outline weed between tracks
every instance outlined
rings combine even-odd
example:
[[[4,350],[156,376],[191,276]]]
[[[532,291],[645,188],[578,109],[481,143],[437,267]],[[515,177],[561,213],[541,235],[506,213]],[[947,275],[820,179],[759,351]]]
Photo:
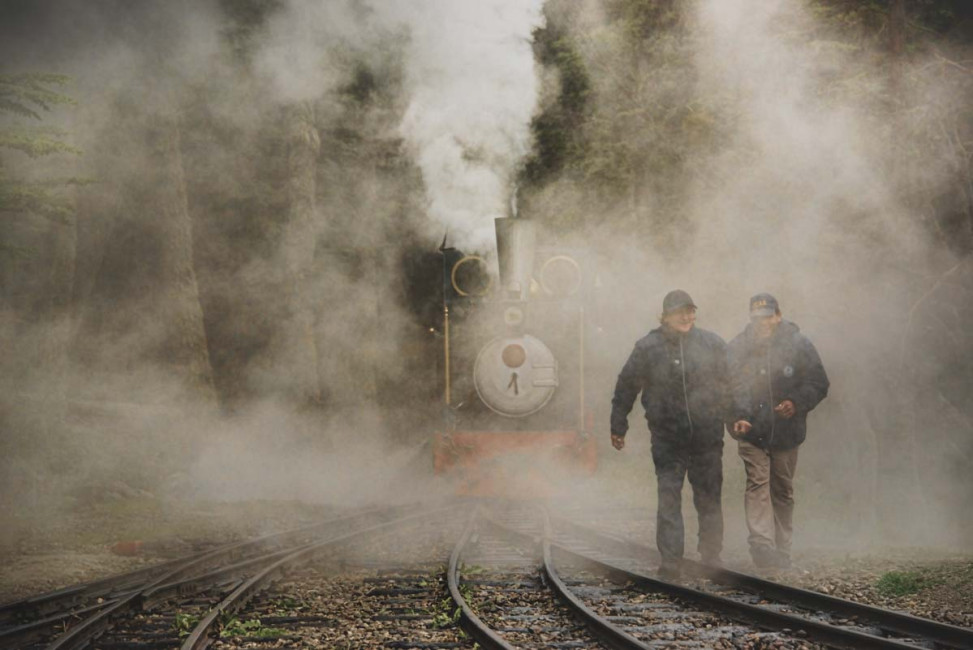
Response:
[[[282,628],[269,627],[265,626],[259,618],[251,618],[246,620],[242,620],[234,616],[227,616],[221,623],[220,638],[236,637],[261,638],[276,638],[287,633]]]
[[[432,618],[432,627],[435,629],[441,629],[457,627],[462,613],[461,608],[454,603],[448,592],[444,597],[437,601],[433,607],[428,613]],[[459,588],[462,598],[472,607],[471,599],[472,593],[472,588],[468,585],[460,583]],[[457,629],[462,637],[466,636],[462,629]]]
[[[903,596],[917,593],[927,582],[921,574],[915,571],[891,571],[882,575],[876,583],[876,589],[880,595],[889,597],[894,596]]]
[[[182,613],[176,613],[173,625],[174,628],[180,638],[188,636],[198,623],[200,619],[199,616]]]
[[[447,597],[437,603],[437,605],[429,613],[432,617],[432,627],[435,629],[442,629],[452,627],[458,624],[461,614],[461,609],[454,606],[451,598]]]

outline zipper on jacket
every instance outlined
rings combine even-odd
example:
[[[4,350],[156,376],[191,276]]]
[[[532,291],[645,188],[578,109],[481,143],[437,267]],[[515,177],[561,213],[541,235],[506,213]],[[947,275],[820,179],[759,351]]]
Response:
[[[680,363],[682,375],[682,384],[688,422],[689,423],[690,433],[689,439],[691,444],[694,435],[694,431],[690,407],[688,399],[688,394],[686,378],[686,366],[684,357],[683,342],[683,337],[679,336],[680,354]]]
[[[770,451],[775,434],[776,420],[776,415],[774,395],[772,383],[771,358],[771,341],[767,341],[766,366],[767,382],[770,399],[771,421],[771,430],[767,447],[768,451]]]

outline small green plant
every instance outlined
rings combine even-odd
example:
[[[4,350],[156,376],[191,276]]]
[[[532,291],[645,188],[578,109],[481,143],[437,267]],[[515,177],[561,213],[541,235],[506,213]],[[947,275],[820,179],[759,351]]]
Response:
[[[199,617],[194,615],[182,613],[177,613],[175,616],[175,620],[173,626],[180,638],[189,635],[191,631],[195,628],[199,621]]]
[[[285,633],[281,628],[265,627],[259,619],[255,618],[247,620],[241,620],[235,617],[232,617],[224,623],[220,635],[221,638],[241,636],[256,638],[273,638],[278,637]]]
[[[455,607],[451,598],[447,597],[437,602],[430,613],[432,616],[432,628],[439,629],[453,627],[458,621],[462,612],[459,607]]]
[[[884,596],[902,596],[912,594],[917,592],[921,589],[923,582],[922,576],[917,572],[906,571],[908,572],[892,571],[884,574],[880,577],[876,584],[876,588],[879,593]]]
[[[452,620],[448,613],[441,611],[433,614],[431,626],[435,629],[441,629],[450,627],[452,624]]]
[[[272,601],[271,605],[272,607],[271,611],[276,615],[283,615],[289,612],[303,611],[307,607],[304,602],[289,596],[284,596]]]

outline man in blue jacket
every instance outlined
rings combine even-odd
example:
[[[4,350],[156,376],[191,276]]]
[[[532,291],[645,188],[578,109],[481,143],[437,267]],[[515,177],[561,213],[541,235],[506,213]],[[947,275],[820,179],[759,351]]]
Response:
[[[751,556],[757,567],[789,567],[793,526],[794,495],[793,486],[799,446],[806,438],[806,417],[828,394],[829,382],[817,350],[794,323],[783,320],[776,297],[762,292],[750,299],[750,324],[728,345],[728,359],[735,420],[731,435],[737,440],[747,476],[745,503]]]
[[[611,439],[615,449],[623,449],[628,426],[627,417],[639,392],[651,435],[652,453],[657,479],[658,501],[656,537],[662,560],[660,576],[670,578],[678,577],[684,550],[684,530],[681,499],[683,485],[687,472],[699,521],[698,549],[704,562],[718,566],[722,547],[723,523],[721,503],[723,432],[729,405],[726,369],[726,344],[717,334],[694,327],[697,308],[686,291],[676,290],[665,295],[660,325],[638,341],[618,377],[612,402]]]

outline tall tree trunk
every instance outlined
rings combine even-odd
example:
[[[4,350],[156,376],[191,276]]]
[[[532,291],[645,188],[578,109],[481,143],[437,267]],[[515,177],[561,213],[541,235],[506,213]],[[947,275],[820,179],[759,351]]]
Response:
[[[313,309],[311,291],[311,274],[318,232],[315,205],[317,159],[320,148],[320,138],[314,123],[314,110],[311,102],[304,102],[285,110],[285,135],[288,147],[286,186],[288,215],[281,243],[281,253],[284,266],[283,287],[286,298],[281,322],[269,351],[275,368],[275,388],[300,407],[318,403],[321,398],[320,381],[317,373],[318,356],[313,333]]]
[[[111,134],[104,140],[100,173],[106,182],[92,191],[113,195],[104,205],[112,205],[117,211],[109,217],[102,246],[87,247],[86,269],[95,271],[92,278],[79,278],[80,294],[84,296],[74,348],[83,368],[99,377],[84,390],[90,397],[137,402],[184,398],[215,404],[215,397],[192,256],[193,241],[179,143],[179,126],[170,108],[145,111],[134,101],[120,104]]]

